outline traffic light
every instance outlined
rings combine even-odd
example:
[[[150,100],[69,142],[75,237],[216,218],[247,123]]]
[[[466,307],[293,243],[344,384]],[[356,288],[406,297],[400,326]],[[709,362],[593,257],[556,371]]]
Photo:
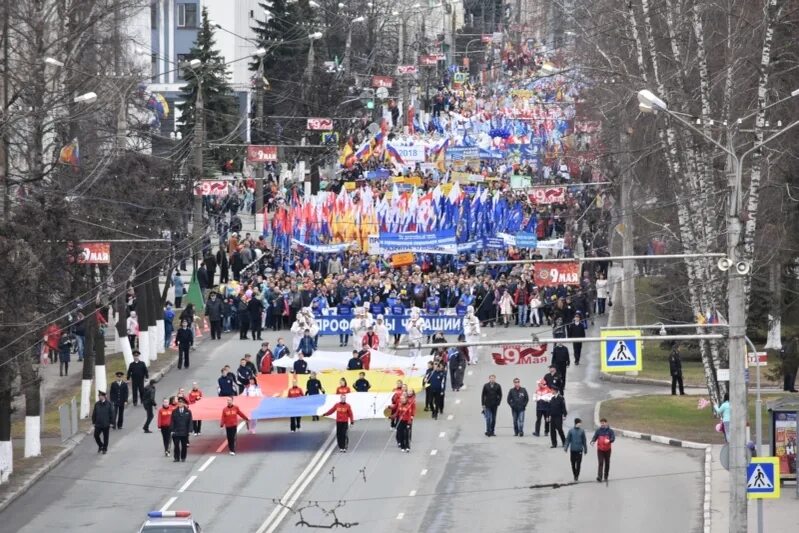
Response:
[[[366,88],[362,90],[359,96],[362,103],[367,109],[374,109],[375,105],[375,90],[372,88]]]

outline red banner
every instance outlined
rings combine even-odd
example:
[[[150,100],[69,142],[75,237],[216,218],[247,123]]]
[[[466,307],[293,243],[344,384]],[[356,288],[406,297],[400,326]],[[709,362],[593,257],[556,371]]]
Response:
[[[333,130],[333,120],[329,118],[308,118],[307,121],[307,129],[314,131],[329,131]]]
[[[501,345],[502,353],[493,352],[492,356],[496,364],[501,365],[526,364],[546,364],[549,358],[545,354],[548,346],[545,344],[534,346],[528,346],[513,344],[511,345]]]
[[[531,202],[538,205],[561,204],[566,204],[566,187],[545,187],[535,187],[528,189],[528,195]]]
[[[277,146],[257,145],[251,145],[247,147],[247,160],[252,163],[277,162]]]
[[[194,196],[209,196],[213,195],[220,196],[224,196],[228,194],[228,182],[221,180],[201,180],[199,184],[194,188]]]
[[[377,88],[385,88],[389,89],[393,87],[393,78],[389,76],[373,76],[371,81],[372,87]]]
[[[576,261],[564,261],[562,262],[545,262],[535,263],[534,283],[539,287],[543,287],[563,285],[580,285],[580,264]]]
[[[414,65],[398,65],[397,70],[398,74],[403,75],[410,75],[417,74],[418,68]]]
[[[79,253],[75,256],[72,255],[73,248],[71,244],[68,245],[68,251],[70,254],[69,263],[76,259],[78,264],[110,264],[110,258],[111,244],[107,242],[94,242],[90,243],[80,243],[78,246]]]
[[[432,55],[423,55],[419,56],[419,61],[420,65],[425,66],[436,66],[438,62],[445,59],[445,56],[437,54]]]

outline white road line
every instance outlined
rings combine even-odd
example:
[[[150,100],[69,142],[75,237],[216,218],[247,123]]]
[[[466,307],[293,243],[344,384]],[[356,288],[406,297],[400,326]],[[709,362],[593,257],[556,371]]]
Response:
[[[215,460],[216,456],[210,456],[203,464],[198,470],[198,472],[204,472],[211,463]]]
[[[182,493],[196,480],[198,476],[194,475],[194,476],[189,477],[187,481],[184,484],[178,491],[178,493]]]
[[[456,404],[460,404],[461,403],[461,399],[456,399],[455,402]]]
[[[436,449],[432,449],[434,450],[431,450],[430,454],[431,456],[435,456],[437,454],[437,450]]]
[[[441,438],[445,437],[446,433],[444,432],[440,432],[439,434],[439,438]]]
[[[177,497],[171,497],[166,503],[160,510],[162,512],[167,511],[172,504],[177,500]]]
[[[455,416],[451,414],[447,416],[447,420],[452,420],[454,417]]]
[[[258,529],[255,533],[273,533],[279,526],[284,517],[288,514],[289,508],[293,505],[310,482],[318,473],[331,454],[334,448],[334,443],[335,431],[331,433],[300,475],[289,488],[280,500],[283,505],[276,506],[267,518]]]
[[[469,376],[473,375],[473,371],[472,370],[468,370],[470,371],[467,371],[467,375]]]
[[[409,494],[410,497],[412,497],[416,496],[417,492],[416,490],[411,490]]]
[[[397,516],[396,519],[398,520],[402,520],[404,517],[404,513],[400,512]]]
[[[428,472],[428,470],[427,469],[423,469],[420,474],[421,476],[425,476]]]

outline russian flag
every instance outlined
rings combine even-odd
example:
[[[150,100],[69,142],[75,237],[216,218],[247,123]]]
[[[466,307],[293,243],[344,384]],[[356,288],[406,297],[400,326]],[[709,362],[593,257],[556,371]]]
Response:
[[[401,165],[405,163],[398,151],[390,144],[386,144],[386,150],[390,158],[392,159]]]

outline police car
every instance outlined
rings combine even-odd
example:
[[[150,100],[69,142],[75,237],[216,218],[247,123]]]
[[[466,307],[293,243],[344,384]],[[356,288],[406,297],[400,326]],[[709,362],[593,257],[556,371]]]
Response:
[[[148,518],[140,528],[138,533],[200,533],[202,530],[198,523],[193,520],[189,511],[153,511],[148,513]]]

